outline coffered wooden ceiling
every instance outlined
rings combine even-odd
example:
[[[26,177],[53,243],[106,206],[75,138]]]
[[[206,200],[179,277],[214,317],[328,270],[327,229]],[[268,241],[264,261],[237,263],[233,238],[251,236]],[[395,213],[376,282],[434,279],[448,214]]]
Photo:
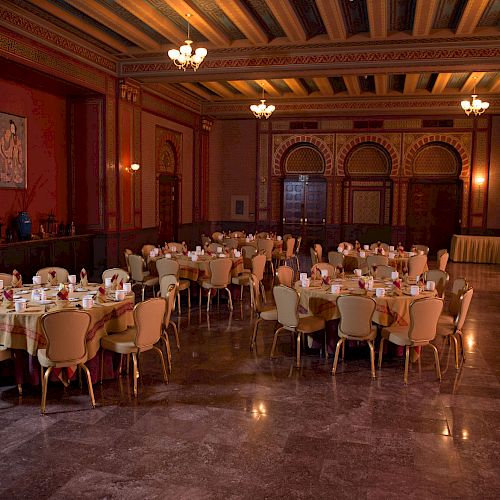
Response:
[[[492,104],[490,111],[499,111],[500,77],[500,0],[9,0],[4,2],[10,8],[72,37],[117,61],[120,76],[140,82],[155,92],[176,95],[184,94],[209,114],[233,116],[248,112],[248,105],[258,101],[263,84],[268,102],[277,105],[277,113],[359,113],[387,109],[387,113],[409,110],[420,112],[458,112],[461,99],[470,95],[476,83],[478,93]],[[191,13],[191,35],[194,45],[208,48],[208,55],[198,71],[176,69],[166,54],[170,48],[178,48],[186,37],[186,13]]]

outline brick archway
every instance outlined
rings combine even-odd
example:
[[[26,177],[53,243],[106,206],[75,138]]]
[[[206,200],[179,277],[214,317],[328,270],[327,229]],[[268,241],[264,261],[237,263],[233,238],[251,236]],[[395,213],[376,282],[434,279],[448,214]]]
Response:
[[[470,167],[468,154],[460,142],[456,138],[441,134],[431,134],[419,138],[408,150],[405,156],[404,173],[407,176],[412,176],[413,173],[412,168],[416,153],[425,145],[432,142],[443,142],[453,147],[460,156],[462,165],[459,177],[462,178],[468,179]]]
[[[348,155],[353,148],[365,142],[370,142],[379,144],[385,149],[390,156],[392,165],[390,176],[399,176],[399,171],[400,163],[398,151],[394,147],[386,138],[375,135],[361,135],[352,138],[350,141],[343,145],[338,154],[337,165],[337,175],[341,176],[345,176],[345,162]]]
[[[301,143],[309,143],[314,145],[322,154],[325,162],[325,167],[324,176],[331,176],[333,173],[333,156],[326,143],[316,136],[308,135],[295,135],[287,138],[277,149],[274,154],[273,165],[273,176],[277,176],[279,177],[283,175],[283,170],[282,165],[283,159],[286,153],[294,144]]]

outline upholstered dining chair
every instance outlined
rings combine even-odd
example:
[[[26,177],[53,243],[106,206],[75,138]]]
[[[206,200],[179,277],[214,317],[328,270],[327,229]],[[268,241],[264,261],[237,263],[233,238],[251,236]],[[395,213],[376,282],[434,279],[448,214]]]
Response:
[[[428,270],[425,274],[425,281],[434,281],[438,297],[443,299],[445,292],[446,284],[449,279],[449,277],[447,273],[438,269]]]
[[[86,373],[89,394],[91,401],[91,407],[95,409],[95,401],[90,373],[85,364],[88,358],[86,335],[91,322],[91,315],[85,311],[61,309],[44,314],[40,320],[42,332],[46,342],[46,349],[38,349],[37,356],[41,369],[42,398],[41,403],[41,414],[45,414],[48,383],[51,371],[55,368],[66,368],[77,365]]]
[[[216,243],[218,242],[222,242],[222,240],[224,236],[222,232],[217,231],[213,233],[212,234],[212,241]]]
[[[160,357],[163,370],[164,381],[168,384],[168,378],[163,354],[162,350],[154,345],[161,339],[166,306],[166,301],[162,298],[153,298],[135,305],[133,313],[135,326],[129,328],[124,332],[104,336],[101,340],[101,384],[103,377],[103,359],[104,349],[121,354],[132,355],[133,365],[133,387],[134,397],[137,397],[137,381],[139,377],[138,358],[140,354],[150,350],[155,350]]]
[[[453,339],[455,350],[455,366],[458,371],[459,368],[459,351],[458,340],[460,340],[460,346],[464,362],[465,360],[465,354],[462,329],[466,320],[474,291],[473,288],[469,288],[460,295],[459,311],[455,319],[449,316],[441,315],[438,322],[437,335]]]
[[[49,282],[48,272],[55,271],[57,279],[59,283],[67,283],[68,281],[69,272],[65,269],[60,267],[44,267],[46,268],[39,269],[36,273],[36,275],[41,277],[44,284]]]
[[[238,240],[235,238],[227,238],[223,240],[224,245],[228,248],[231,249],[237,249],[238,247]]]
[[[280,266],[283,261],[286,264],[292,260],[294,256],[294,249],[296,240],[291,235],[285,240],[283,240],[283,251],[279,252],[276,257],[276,267]]]
[[[274,276],[273,252],[274,244],[273,240],[269,239],[262,239],[257,239],[257,249],[265,252],[266,260],[266,264],[270,263],[271,271],[272,275]]]
[[[267,302],[265,289],[263,281],[264,279],[264,274],[266,262],[266,256],[262,254],[256,254],[252,259],[251,273],[257,278],[261,292],[262,299],[264,303]]]
[[[395,269],[388,265],[378,265],[376,269],[374,276],[376,279],[391,279],[391,277],[392,273]]]
[[[311,267],[311,277],[314,279],[320,279],[321,277],[321,271],[325,271],[325,269],[328,273],[328,277],[331,278],[335,278],[336,268],[330,264],[324,262],[320,262]]]
[[[346,241],[342,241],[344,242],[339,243],[338,247],[341,247],[345,249],[343,250],[347,250],[350,251],[354,248],[352,243]]]
[[[276,322],[278,317],[277,314],[277,310],[275,306],[263,306],[260,298],[259,285],[259,280],[253,273],[251,276],[252,288],[251,288],[253,307],[257,314],[257,318],[254,327],[250,345],[250,348],[252,351],[256,344],[256,340],[259,326],[262,321],[272,321]]]
[[[175,252],[180,253],[188,250],[185,244],[177,242],[169,242],[167,245],[168,250],[172,252]]]
[[[437,251],[436,256],[438,262],[439,260],[439,259],[444,253],[448,253],[448,250],[446,249],[441,249]]]
[[[11,285],[12,281],[12,274],[2,273],[0,273],[0,280],[2,280],[5,288]]]
[[[265,231],[261,231],[256,234],[256,239],[267,239],[269,235],[269,233]]]
[[[448,306],[448,313],[451,317],[456,318],[459,312],[460,308],[460,298],[465,292],[469,287],[466,278],[462,277],[458,277],[453,281],[452,286],[451,297]]]
[[[150,252],[156,248],[155,245],[149,244],[144,244],[141,249],[141,254],[142,256],[146,261],[149,256],[150,256]]]
[[[447,252],[445,252],[438,257],[438,269],[442,271],[446,271],[446,267],[449,259],[449,253]]]
[[[386,327],[382,329],[382,336],[379,349],[378,367],[381,368],[383,352],[384,341],[387,340],[399,346],[405,347],[405,363],[404,382],[406,386],[408,382],[409,355],[410,347],[423,347],[427,345],[431,346],[434,352],[437,378],[441,381],[441,375],[438,350],[431,342],[436,336],[438,322],[443,306],[443,301],[439,298],[421,298],[413,301],[410,305],[410,325],[406,327],[397,325]]]
[[[286,266],[279,266],[276,271],[276,275],[278,284],[283,285],[290,287],[293,287],[294,275],[293,268]]]
[[[152,287],[154,295],[155,286],[158,286],[159,282],[158,277],[151,277],[149,272],[145,272],[143,268],[144,264],[143,258],[139,255],[133,254],[129,256],[129,260],[131,271],[131,277],[133,284],[133,286],[137,284],[141,284],[141,291],[142,301],[144,301],[145,291],[145,287]]]
[[[173,331],[178,351],[180,351],[180,342],[177,325],[171,320],[171,314],[174,307],[177,293],[177,286],[178,284],[175,275],[164,275],[160,281],[160,296],[165,299],[166,305],[162,328],[162,338],[165,344],[169,369],[172,373],[172,359],[169,339],[168,334],[169,328],[171,327]]]
[[[423,251],[424,255],[428,255],[429,253],[429,247],[425,245],[417,244],[416,244],[412,246],[413,249],[414,247],[417,252]]]
[[[338,335],[340,338],[336,346],[335,355],[332,370],[332,375],[336,374],[339,352],[341,346],[342,348],[342,359],[344,359],[344,348],[346,340],[363,341],[367,342],[370,350],[371,372],[372,379],[375,379],[375,362],[374,341],[377,335],[377,330],[376,326],[372,324],[372,319],[376,306],[376,302],[371,298],[363,296],[351,295],[344,295],[338,297],[336,304],[340,314],[340,321],[338,329]]]
[[[222,241],[218,241],[220,242],[214,242],[210,243],[207,247],[207,250],[212,253],[217,253],[220,248],[224,248]]]
[[[105,278],[111,278],[116,275],[117,275],[119,283],[121,280],[124,283],[128,282],[130,278],[129,275],[124,269],[120,268],[112,268],[105,270],[102,274],[102,279],[103,283],[105,282]]]
[[[163,276],[168,275],[175,275],[178,282],[176,294],[177,299],[178,313],[180,316],[182,312],[181,307],[180,292],[186,290],[188,294],[188,310],[192,309],[191,308],[191,292],[190,287],[191,283],[190,280],[184,279],[179,279],[180,267],[179,262],[170,258],[161,258],[156,261],[156,266],[159,280],[161,280]]]
[[[244,269],[244,271],[236,276],[231,277],[231,283],[234,285],[240,286],[240,300],[243,300],[243,291],[245,286],[249,286],[250,300],[252,303],[252,295],[251,290],[252,284],[250,279],[250,275],[251,271]]]
[[[124,257],[127,270],[127,271],[130,276],[131,270],[130,272],[129,256],[133,254],[133,252],[131,249],[127,248],[124,251]]]
[[[207,313],[210,309],[211,295],[211,290],[213,289],[217,290],[217,294],[219,294],[219,290],[223,289],[227,291],[228,295],[230,311],[233,309],[231,293],[228,287],[231,280],[230,274],[232,266],[232,260],[228,258],[220,258],[209,261],[211,275],[210,278],[206,278],[199,281],[201,288],[208,290],[207,305]],[[201,310],[202,294],[200,289],[199,300],[199,306]]]
[[[381,248],[385,251],[383,252],[388,252],[389,250],[389,246],[387,243],[379,242],[375,242],[377,243],[372,243],[370,246],[370,250],[375,250],[380,247]]]
[[[244,245],[241,249],[244,265],[244,269],[250,271],[251,271],[252,267],[252,259],[257,253],[257,249],[255,246],[249,245]]]
[[[413,256],[408,259],[408,272],[409,276],[414,277],[418,275],[420,276],[424,274],[427,264],[427,254],[417,255]]]
[[[320,262],[318,254],[314,247],[310,247],[311,266],[312,267],[313,267]]]
[[[336,268],[339,266],[343,267],[344,265],[344,257],[343,253],[336,251],[332,251],[328,252],[328,260],[329,264],[330,264]]]
[[[366,257],[366,261],[368,269],[368,270],[371,274],[375,273],[378,266],[388,266],[388,257],[384,255],[369,255]]]
[[[211,238],[207,236],[204,234],[202,234],[201,237],[201,243],[202,248],[206,247],[207,246],[212,242]]]
[[[298,311],[299,297],[297,293],[294,289],[281,285],[273,287],[273,292],[277,311],[278,321],[282,326],[275,331],[270,357],[274,357],[277,341],[280,334],[285,333],[296,335],[297,350],[296,357],[296,366],[300,368],[301,346],[301,340],[303,337],[325,329],[325,320],[315,316],[299,317]],[[326,348],[326,330],[325,333],[325,358],[327,353]]]

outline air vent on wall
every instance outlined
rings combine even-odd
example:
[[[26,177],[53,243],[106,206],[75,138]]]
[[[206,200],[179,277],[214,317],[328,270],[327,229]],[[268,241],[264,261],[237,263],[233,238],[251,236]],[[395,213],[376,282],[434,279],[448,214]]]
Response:
[[[383,126],[383,120],[355,120],[353,126],[354,129],[381,129]]]
[[[428,119],[430,120],[422,120],[422,126],[425,128],[453,128],[454,124],[453,120],[450,119],[446,120],[432,120]]]
[[[318,122],[306,122],[299,121],[295,122],[290,122],[290,128],[291,130],[306,129],[318,129]]]

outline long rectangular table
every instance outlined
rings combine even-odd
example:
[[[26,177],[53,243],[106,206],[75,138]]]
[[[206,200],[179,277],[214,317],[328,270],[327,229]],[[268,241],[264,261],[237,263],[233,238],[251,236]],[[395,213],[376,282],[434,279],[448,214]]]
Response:
[[[500,237],[488,236],[458,235],[453,235],[451,243],[450,259],[455,262],[464,262],[483,263],[500,264]]]

